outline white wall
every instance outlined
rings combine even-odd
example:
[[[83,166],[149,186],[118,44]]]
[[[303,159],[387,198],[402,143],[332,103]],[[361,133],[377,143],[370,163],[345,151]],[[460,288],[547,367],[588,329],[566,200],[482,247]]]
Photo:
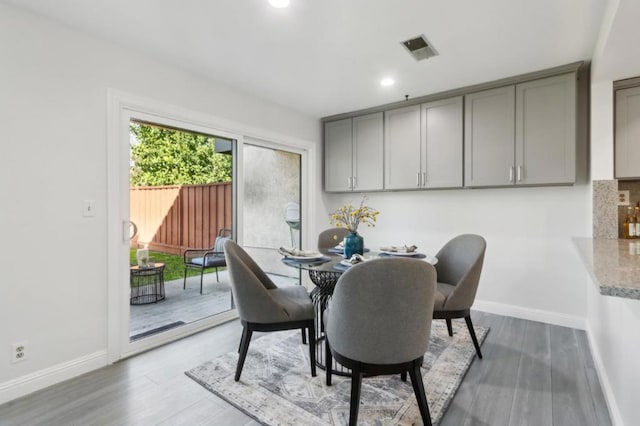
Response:
[[[2,124],[0,163],[0,217],[2,289],[0,301],[0,404],[3,392],[22,378],[33,380],[62,366],[69,367],[76,360],[103,359],[107,344],[107,319],[106,152],[107,88],[113,88],[272,132],[314,142],[320,141],[320,126],[317,120],[260,100],[145,57],[141,54],[96,39],[0,3],[0,120]],[[20,341],[28,341],[28,360],[17,364],[10,364],[10,344]],[[95,218],[83,218],[81,214],[82,199],[95,199],[97,209]]]
[[[628,425],[637,424],[640,414],[639,396],[640,392],[640,369],[637,364],[640,357],[640,340],[637,335],[640,328],[640,301],[600,295],[590,277],[585,276],[584,280],[589,283],[587,294],[587,330],[592,352],[613,420],[616,425]],[[635,51],[634,43],[640,34],[636,23],[640,7],[636,0],[611,0],[609,4],[592,67],[591,106],[591,170],[593,180],[614,179],[613,156],[614,149],[613,94],[613,81],[640,75],[640,58],[630,53]]]
[[[589,277],[585,277],[585,281],[589,282],[589,289],[587,295],[587,330],[593,355],[599,370],[600,378],[615,425],[634,424],[640,416],[640,407],[637,402],[640,391],[640,369],[637,365],[637,361],[640,357],[640,340],[637,335],[640,328],[640,300],[633,300],[601,295]],[[593,180],[614,178],[613,162],[613,80],[618,78],[613,74],[609,79],[603,77],[592,82],[592,101],[591,130],[592,162]],[[640,76],[640,65],[636,74]]]
[[[478,233],[487,239],[487,250],[475,307],[484,310],[579,327],[583,326],[586,306],[585,282],[579,278],[584,269],[571,241],[572,237],[589,235],[586,214],[590,195],[587,184],[565,187],[452,190],[384,193],[368,194],[368,204],[380,211],[377,227],[361,229],[366,246],[374,248],[391,244],[416,244],[420,250],[433,254],[448,240],[461,233]],[[331,210],[348,201],[360,202],[360,195],[327,195],[326,201]],[[323,220],[325,228],[329,225],[328,217]]]

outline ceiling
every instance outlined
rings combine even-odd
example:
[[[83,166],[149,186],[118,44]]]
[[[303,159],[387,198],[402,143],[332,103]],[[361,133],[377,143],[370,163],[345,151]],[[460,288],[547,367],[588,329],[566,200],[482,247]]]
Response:
[[[287,9],[274,9],[264,0],[55,0],[0,0],[35,12],[70,26],[106,39],[261,98],[315,117],[326,116],[403,100],[405,96],[416,97],[592,58],[607,4],[606,0],[293,0]],[[416,62],[399,42],[423,33],[439,53],[438,57]],[[380,87],[382,77],[393,77],[397,83],[390,87]]]

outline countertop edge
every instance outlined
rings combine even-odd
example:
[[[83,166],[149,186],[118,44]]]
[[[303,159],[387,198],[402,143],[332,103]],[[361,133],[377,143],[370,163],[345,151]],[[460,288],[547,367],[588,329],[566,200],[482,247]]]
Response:
[[[640,241],[595,239],[583,237],[572,239],[588,272],[597,286],[600,294],[607,296],[640,300]],[[637,246],[630,246],[630,244],[636,244]],[[635,249],[630,251],[631,247]]]

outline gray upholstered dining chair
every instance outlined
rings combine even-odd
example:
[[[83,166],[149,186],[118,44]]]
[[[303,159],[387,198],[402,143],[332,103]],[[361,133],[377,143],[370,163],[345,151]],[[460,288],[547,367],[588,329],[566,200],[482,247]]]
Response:
[[[239,356],[235,376],[235,381],[239,381],[250,343],[253,331],[259,331],[263,332],[296,329],[301,329],[303,333],[307,330],[309,339],[309,352],[312,376],[316,376],[315,347],[315,312],[314,307],[305,288],[301,286],[277,287],[273,282],[246,252],[235,241],[229,240],[225,242],[224,248],[227,266],[230,277],[231,287],[237,310],[243,326],[243,331],[239,351]]]
[[[324,254],[327,254],[329,249],[334,247],[343,240],[345,236],[349,234],[349,231],[345,228],[339,228],[330,228],[323,231],[319,234],[317,246],[319,251]]]
[[[424,425],[431,425],[431,421],[420,368],[429,342],[436,283],[436,273],[433,266],[420,260],[401,258],[373,259],[353,266],[343,274],[337,282],[331,302],[324,315],[327,342],[325,346],[327,366],[332,365],[332,357],[346,367],[352,369],[349,425],[356,425],[358,416],[361,382],[364,374],[381,375],[401,373],[404,379],[409,373]],[[326,368],[327,385],[331,385],[331,368]]]
[[[438,281],[434,307],[433,319],[446,319],[449,336],[453,335],[451,319],[464,317],[479,359],[483,357],[476,337],[470,315],[470,309],[474,301],[478,286],[486,248],[486,240],[479,235],[465,234],[456,237],[445,244],[436,255],[438,261],[436,268]]]

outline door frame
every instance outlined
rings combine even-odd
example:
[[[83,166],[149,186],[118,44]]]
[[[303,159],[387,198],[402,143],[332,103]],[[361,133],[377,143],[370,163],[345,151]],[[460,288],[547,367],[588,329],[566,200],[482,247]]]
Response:
[[[107,328],[107,346],[108,362],[112,363],[127,357],[237,318],[237,312],[232,310],[134,342],[129,342],[129,272],[122,266],[129,264],[129,241],[124,238],[128,230],[129,206],[129,173],[130,159],[129,124],[132,118],[226,138],[235,141],[233,156],[233,227],[238,243],[242,245],[242,203],[244,191],[242,167],[243,163],[242,155],[245,137],[254,145],[276,148],[301,154],[301,204],[307,207],[303,209],[301,236],[302,241],[309,241],[310,224],[315,223],[314,197],[309,196],[315,180],[316,145],[310,142],[220,118],[148,98],[113,89],[107,89],[107,274]]]

